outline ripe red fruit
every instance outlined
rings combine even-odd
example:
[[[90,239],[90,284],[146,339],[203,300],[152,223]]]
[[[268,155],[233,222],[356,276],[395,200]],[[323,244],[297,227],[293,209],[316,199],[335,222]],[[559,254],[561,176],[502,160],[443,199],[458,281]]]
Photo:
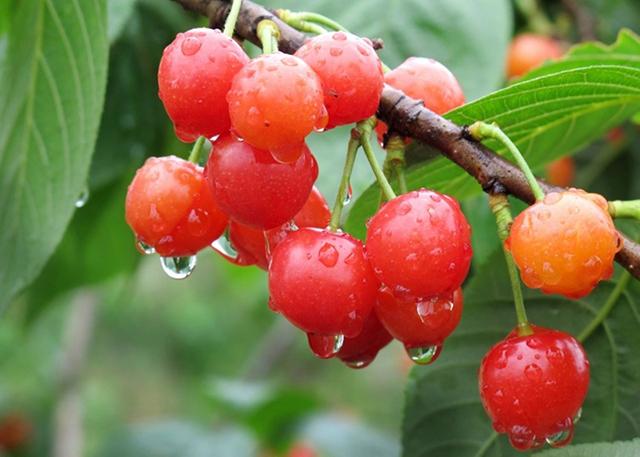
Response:
[[[363,368],[369,365],[375,358],[378,352],[392,341],[392,337],[379,320],[375,312],[371,312],[365,322],[362,331],[356,337],[350,338],[345,338],[342,346],[336,356],[348,366],[357,369]]]
[[[291,225],[286,223],[281,226],[265,231],[231,221],[229,227],[229,238],[238,255],[239,262],[233,261],[242,265],[250,265],[254,264],[267,271],[270,254],[278,243],[282,241],[292,229]],[[313,187],[309,196],[303,207],[293,218],[293,222],[296,227],[310,227],[323,228],[329,225],[331,213],[324,198],[317,188]],[[269,251],[267,253],[267,241]]]
[[[470,228],[456,200],[448,196],[429,190],[421,189],[400,196],[386,203],[369,221],[366,242],[367,255],[379,280],[389,287],[396,296],[410,295],[417,297],[428,297],[452,292],[461,285],[468,272],[472,255],[470,233]]]
[[[482,361],[479,373],[479,385],[482,402],[493,423],[496,432],[507,434],[513,447],[522,451],[542,446],[545,440],[554,447],[566,445],[572,440],[574,420],[579,414],[589,386],[589,363],[583,348],[577,340],[567,333],[555,330],[532,326],[534,331],[533,335],[518,336],[515,329],[502,341],[491,348]]]
[[[579,298],[590,293],[600,280],[608,279],[613,272],[613,258],[621,246],[621,240],[607,209],[607,203],[602,196],[573,189],[564,192],[548,194],[543,200],[529,207],[515,218],[506,246],[510,251],[520,271],[523,282],[530,288],[539,288],[546,293],[557,293],[572,298]]]
[[[32,437],[33,431],[33,426],[29,418],[21,412],[9,412],[0,419],[0,450],[10,452],[14,452],[27,444]]]
[[[342,31],[321,34],[308,40],[295,54],[307,63],[318,75],[322,84],[324,95],[324,101],[329,117],[327,128],[353,123],[374,115],[378,106],[383,86],[383,73],[381,63],[370,42],[354,35]]]
[[[261,229],[270,229],[289,221],[300,211],[307,199],[318,174],[317,162],[306,146],[302,144],[302,153],[293,163],[287,164],[276,162],[268,151],[259,149],[235,138],[228,133],[218,139],[215,143],[207,165],[207,179],[216,201],[220,207],[235,221]]]
[[[362,243],[347,234],[309,228],[303,228],[297,231],[292,232],[274,249],[269,270],[269,287],[272,307],[305,332],[326,336],[335,335],[354,337],[361,332],[365,320],[372,309],[375,299],[378,282],[365,256]]]
[[[545,61],[560,58],[563,54],[563,50],[560,44],[555,40],[547,36],[529,33],[525,33],[514,38],[509,47],[507,54],[507,65],[506,72],[508,78],[518,77],[543,64]]]
[[[464,94],[457,80],[447,67],[434,59],[414,57],[410,57],[397,67],[384,75],[384,81],[391,86],[402,91],[410,97],[424,102],[424,106],[437,114],[443,114],[464,104],[465,100]],[[379,122],[376,129],[380,141],[388,128],[385,123]]]
[[[375,308],[378,317],[382,323],[392,336],[402,342],[413,360],[418,363],[429,363],[434,361],[439,354],[444,341],[454,330],[460,322],[463,306],[463,298],[462,291],[459,287],[455,292],[423,299],[417,299],[413,297],[396,297],[389,288],[383,286],[379,291]]]
[[[229,130],[230,124],[226,95],[230,88],[233,77],[250,59],[237,43],[217,30],[206,28],[197,28],[178,35],[172,43],[166,47],[160,62],[158,73],[159,96],[169,116],[173,122],[177,135],[182,141],[191,142],[201,135],[210,138]]]
[[[563,187],[569,187],[573,182],[575,175],[575,164],[573,158],[568,156],[556,160],[550,163],[547,167],[547,179],[550,184]]]
[[[261,55],[248,63],[236,76],[227,97],[232,126],[235,133],[254,147],[270,151],[276,159],[282,162],[291,162],[296,160],[302,152],[304,139],[312,130],[325,128],[327,121],[327,113],[323,103],[323,94],[320,80],[313,70],[300,58],[280,53]]]
[[[307,444],[301,442],[295,444],[288,452],[286,457],[318,457],[318,455],[314,449],[314,448]]]
[[[149,158],[137,172],[128,189],[126,200],[125,216],[126,220],[140,241],[155,248],[157,253],[165,257],[175,257],[192,255],[207,246],[221,235],[229,219],[216,205],[204,177],[202,168],[192,163],[174,156],[157,158]]]

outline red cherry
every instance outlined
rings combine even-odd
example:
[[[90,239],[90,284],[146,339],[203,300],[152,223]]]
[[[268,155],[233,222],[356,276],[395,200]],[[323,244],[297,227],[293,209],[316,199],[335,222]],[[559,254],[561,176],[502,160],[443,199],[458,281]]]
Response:
[[[589,386],[589,363],[583,348],[578,341],[569,334],[556,330],[532,326],[534,331],[532,335],[518,337],[516,329],[502,341],[491,348],[482,361],[479,374],[480,395],[485,409],[493,421],[493,428],[500,433],[506,433],[515,449],[523,451],[543,445],[545,440],[554,447],[567,445],[572,439],[574,418],[578,416]]]
[[[286,164],[276,162],[268,151],[256,148],[227,134],[219,138],[214,144],[213,153],[209,156],[207,177],[214,196],[219,206],[235,221],[261,229],[270,229],[289,221],[300,211],[307,199],[318,174],[317,162],[308,149],[303,143],[302,153],[294,163]]]
[[[392,336],[402,342],[415,362],[429,363],[435,360],[444,341],[454,330],[460,322],[463,306],[463,298],[462,291],[459,287],[455,292],[443,295],[417,299],[413,297],[396,297],[389,288],[383,286],[379,291],[375,308],[379,319]],[[428,359],[423,361],[422,354],[432,354]]]
[[[318,455],[314,449],[314,448],[307,444],[302,442],[295,444],[289,451],[285,457],[318,457]]]
[[[434,59],[414,57],[410,57],[397,67],[384,75],[385,83],[404,92],[408,96],[417,100],[422,100],[425,107],[437,114],[443,114],[464,104],[465,100],[464,94],[457,80],[447,67]],[[378,122],[376,129],[380,141],[388,129],[384,122]]]
[[[378,352],[392,341],[392,337],[381,323],[375,312],[371,312],[365,321],[362,331],[356,337],[350,338],[345,338],[342,346],[336,356],[348,366],[355,369],[363,368],[369,365],[375,358]]]
[[[381,63],[370,43],[363,39],[354,35],[340,31],[321,34],[308,40],[295,54],[303,60],[314,70],[321,80],[324,94],[324,101],[329,117],[327,128],[353,123],[374,115],[378,106],[383,86],[383,73]]]
[[[309,228],[303,228],[297,231],[292,232],[274,249],[269,270],[269,287],[273,307],[304,332],[328,336],[341,334],[347,337],[353,337],[359,334],[366,318],[371,311],[374,303],[378,283],[368,262],[365,257],[362,243],[347,234]]]
[[[302,60],[297,57],[280,53],[261,55],[249,62],[235,77],[230,91],[227,96],[232,127],[236,134],[255,147],[270,151],[276,159],[282,162],[291,162],[296,160],[302,152],[304,139],[312,130],[325,128],[327,121],[327,113],[323,103],[323,95],[320,81],[314,71]]]
[[[177,135],[182,141],[191,142],[201,135],[210,138],[229,130],[230,124],[226,95],[230,89],[233,77],[250,60],[242,49],[233,39],[227,37],[218,30],[212,30],[208,28],[198,28],[178,34],[174,41],[165,48],[159,67],[158,74],[159,95],[169,116],[173,122]]]
[[[468,272],[472,255],[470,233],[470,228],[456,200],[448,196],[429,190],[421,189],[400,196],[388,202],[370,219],[367,232],[366,245],[367,255],[379,280],[392,289],[393,293],[398,296],[409,295],[417,297],[428,297],[452,292],[461,285]]]
[[[216,205],[205,180],[202,168],[192,163],[174,156],[157,158],[149,158],[137,172],[127,192],[125,214],[126,220],[140,241],[155,248],[157,253],[165,257],[175,257],[192,255],[207,246],[221,235],[228,221],[227,217]]]
[[[265,232],[261,230],[231,221],[229,228],[229,234],[231,242],[238,253],[241,260],[241,265],[250,265],[255,264],[264,270],[268,270],[268,259],[270,255],[267,251],[266,242],[271,253],[276,245],[283,240],[293,227],[287,223]],[[313,187],[306,202],[300,211],[294,216],[293,220],[295,227],[309,227],[324,228],[329,224],[331,213],[324,198],[317,188]]]
[[[560,58],[563,54],[562,46],[555,40],[547,36],[529,33],[525,33],[514,38],[509,47],[507,54],[507,67],[506,72],[508,78],[518,77],[541,65],[546,61]]]
[[[548,182],[551,184],[562,187],[569,187],[573,182],[575,175],[575,163],[572,157],[567,156],[556,160],[547,165],[546,169]]]

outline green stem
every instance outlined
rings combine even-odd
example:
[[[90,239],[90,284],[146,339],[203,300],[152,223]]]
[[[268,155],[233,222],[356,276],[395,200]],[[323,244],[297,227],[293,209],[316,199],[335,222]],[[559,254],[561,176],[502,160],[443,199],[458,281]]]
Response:
[[[236,23],[238,18],[239,13],[241,8],[242,0],[233,0],[233,2],[229,13],[226,19],[224,27],[224,35],[230,38],[233,37]]]
[[[346,157],[342,175],[333,209],[329,226],[329,230],[335,231],[339,228],[341,219],[342,212],[349,189],[351,176],[353,169],[358,148],[360,144],[359,139],[354,135],[351,136],[353,137],[349,140]]]
[[[607,299],[605,303],[593,319],[577,337],[578,340],[582,342],[588,338],[599,326],[604,321],[611,311],[622,293],[625,289],[631,278],[631,276],[629,272],[625,270],[621,275],[616,286]]]
[[[342,31],[347,32],[347,29],[337,22],[325,16],[316,13],[310,12],[297,12],[292,14],[298,19],[307,22],[315,23],[328,28],[335,31]]]
[[[202,153],[204,144],[206,139],[204,136],[200,136],[196,141],[188,158],[188,161],[193,162],[191,163],[199,164],[201,160]]]
[[[540,8],[536,0],[516,0],[516,5],[522,14],[526,17],[529,27],[533,32],[545,35],[549,35],[553,34],[554,26]]]
[[[518,165],[524,174],[531,189],[536,201],[541,201],[544,197],[544,193],[537,180],[533,174],[528,164],[517,147],[510,139],[495,123],[489,124],[479,121],[469,126],[469,131],[474,138],[479,141],[488,138],[496,140],[502,143],[510,152],[515,159]]]
[[[275,12],[281,20],[290,26],[302,32],[320,34],[325,33],[328,31],[320,25],[316,23],[307,21],[300,17],[299,13],[295,13],[285,9],[280,9]]]
[[[625,201],[617,200],[615,201],[610,201],[608,205],[609,213],[613,218],[631,218],[635,219],[640,220],[640,200],[633,200]]]
[[[382,191],[386,199],[390,200],[396,197],[396,196],[376,158],[371,143],[370,137],[376,121],[376,117],[373,117],[358,123],[356,128],[360,133],[360,143],[364,151],[371,168]]]
[[[280,33],[278,26],[273,21],[266,19],[259,21],[256,33],[262,45],[263,54],[269,54],[278,52],[278,40]]]
[[[503,194],[489,195],[489,205],[496,218],[496,222],[498,227],[498,234],[501,241],[510,279],[512,290],[518,326],[518,336],[525,336],[533,333],[528,320],[524,303],[523,295],[518,272],[514,261],[510,253],[506,248],[504,243],[508,236],[511,224],[513,220],[510,212],[508,198]]]
[[[388,140],[386,145],[387,155],[385,159],[385,165],[392,169],[396,176],[398,181],[398,188],[402,194],[407,193],[408,189],[405,177],[404,169],[406,164],[405,157],[405,145],[404,140],[400,135],[393,134]],[[390,165],[386,165],[388,161]]]
[[[405,194],[408,192],[408,188],[404,171],[404,166],[398,162],[394,163],[394,169],[398,179],[398,187],[401,194]]]

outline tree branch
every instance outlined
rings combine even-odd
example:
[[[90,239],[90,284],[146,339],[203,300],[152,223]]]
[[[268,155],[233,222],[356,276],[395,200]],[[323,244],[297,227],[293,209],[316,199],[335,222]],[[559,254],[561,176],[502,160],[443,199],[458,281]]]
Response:
[[[506,192],[528,203],[532,203],[534,199],[523,173],[515,166],[478,142],[468,139],[464,129],[425,108],[421,102],[411,99],[401,92],[389,86],[385,86],[377,115],[399,134],[412,137],[436,148],[445,156],[457,164],[477,180],[486,192]],[[236,35],[259,45],[259,41],[256,35],[257,23],[261,20],[267,18],[275,21],[280,28],[279,50],[293,54],[307,39],[305,35],[280,21],[272,12],[249,0],[244,0],[236,28]],[[227,1],[219,0],[174,0],[186,9],[208,16],[213,27],[222,27],[230,5]],[[640,279],[640,245],[623,236],[624,241],[622,249],[616,257],[616,261],[629,271],[635,277]],[[540,181],[542,187],[545,192],[561,189]]]

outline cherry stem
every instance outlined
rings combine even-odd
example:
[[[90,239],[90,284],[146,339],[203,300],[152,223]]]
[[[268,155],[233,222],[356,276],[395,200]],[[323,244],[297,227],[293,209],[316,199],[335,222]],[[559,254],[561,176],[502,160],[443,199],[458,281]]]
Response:
[[[400,136],[396,134],[392,134],[388,140],[386,146],[387,154],[385,160],[385,167],[392,169],[398,181],[398,188],[401,194],[404,194],[408,192],[408,187],[407,185],[404,171],[406,163],[405,156],[405,146],[404,139]]]
[[[347,29],[337,22],[327,17],[317,13],[311,12],[297,12],[293,13],[289,11],[290,14],[298,20],[303,21],[309,23],[309,22],[317,24],[328,28],[335,31],[340,31],[347,32]]]
[[[498,234],[502,244],[503,251],[508,269],[512,290],[518,326],[517,331],[519,336],[524,336],[534,334],[528,321],[518,272],[513,259],[510,253],[506,248],[504,243],[509,234],[511,224],[513,220],[510,210],[509,203],[506,194],[489,194],[489,204],[491,209],[495,216],[498,229]]]
[[[307,33],[322,34],[328,31],[320,25],[316,23],[305,20],[300,17],[299,13],[295,13],[285,9],[280,9],[275,12],[281,20],[290,26],[299,31]]]
[[[621,275],[616,286],[608,297],[605,303],[596,315],[580,333],[577,337],[578,341],[583,342],[603,323],[613,308],[624,291],[631,278],[631,274],[627,271],[624,271]]]
[[[396,195],[389,183],[385,175],[376,158],[371,144],[370,137],[376,122],[378,122],[374,116],[358,123],[356,128],[360,133],[360,143],[362,146],[371,168],[382,191],[386,199],[390,200],[396,197]]]
[[[478,141],[481,141],[488,138],[496,140],[502,143],[509,151],[515,159],[517,164],[524,174],[534,196],[537,202],[544,199],[544,193],[537,180],[533,174],[528,164],[517,147],[505,133],[495,123],[489,124],[479,121],[468,127],[468,130],[472,137]]]
[[[341,179],[336,198],[332,212],[329,228],[330,231],[336,231],[340,226],[342,212],[349,190],[351,176],[353,169],[358,148],[360,146],[359,133],[354,129],[348,144],[347,152],[345,162]]]
[[[231,8],[227,17],[225,21],[224,28],[224,33],[227,37],[232,38],[234,34],[235,27],[239,14],[241,8],[242,0],[233,0]]]
[[[276,23],[268,19],[264,19],[259,22],[257,28],[257,35],[262,45],[263,54],[269,54],[278,52],[278,40],[280,36],[280,31]]]
[[[204,136],[199,136],[194,144],[190,154],[187,160],[193,163],[199,164],[201,160],[203,149],[206,139]]]
[[[609,214],[614,218],[631,218],[635,219],[640,220],[640,200],[633,200],[625,201],[617,200],[615,201],[609,201],[608,206]]]

